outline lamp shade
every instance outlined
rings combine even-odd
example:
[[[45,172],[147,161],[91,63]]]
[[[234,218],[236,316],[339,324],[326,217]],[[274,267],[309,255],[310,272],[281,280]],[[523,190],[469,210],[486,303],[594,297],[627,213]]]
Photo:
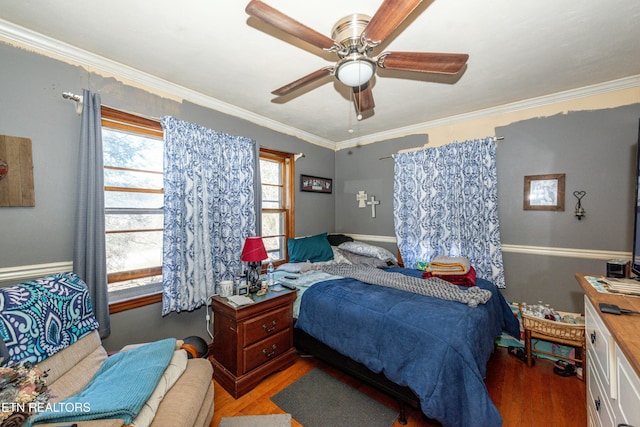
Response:
[[[243,249],[241,255],[241,260],[247,262],[259,262],[268,258],[268,257],[263,241],[261,237],[247,237],[245,241]]]

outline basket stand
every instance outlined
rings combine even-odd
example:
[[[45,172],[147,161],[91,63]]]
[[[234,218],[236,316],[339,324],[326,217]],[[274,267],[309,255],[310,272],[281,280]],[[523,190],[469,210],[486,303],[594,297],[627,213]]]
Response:
[[[523,322],[523,327],[525,334],[525,349],[527,357],[527,363],[528,367],[532,367],[532,353],[543,354],[580,363],[584,370],[586,367],[586,354],[585,329],[584,325],[569,324],[540,318],[526,314],[520,309]],[[533,350],[531,342],[532,338],[558,343],[577,348],[580,352],[580,358],[574,358],[555,354],[539,350]],[[584,374],[582,377],[584,381]]]

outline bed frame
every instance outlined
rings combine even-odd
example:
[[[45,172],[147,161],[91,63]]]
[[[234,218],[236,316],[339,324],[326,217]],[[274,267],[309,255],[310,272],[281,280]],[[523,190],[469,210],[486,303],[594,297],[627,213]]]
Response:
[[[370,370],[364,365],[354,361],[324,344],[300,329],[294,328],[293,332],[294,338],[294,345],[301,355],[311,355],[382,391],[392,397],[398,400],[400,408],[399,422],[404,425],[407,423],[405,405],[408,404],[417,409],[420,409],[420,402],[418,398],[408,387],[399,385],[391,381],[381,373],[375,373]]]

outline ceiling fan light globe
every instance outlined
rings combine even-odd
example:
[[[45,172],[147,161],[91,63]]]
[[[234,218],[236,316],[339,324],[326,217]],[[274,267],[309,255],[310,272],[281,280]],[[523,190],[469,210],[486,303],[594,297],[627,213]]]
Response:
[[[371,79],[375,70],[375,65],[370,61],[359,59],[354,60],[349,60],[338,64],[336,74],[337,79],[342,83],[350,87],[360,87]]]

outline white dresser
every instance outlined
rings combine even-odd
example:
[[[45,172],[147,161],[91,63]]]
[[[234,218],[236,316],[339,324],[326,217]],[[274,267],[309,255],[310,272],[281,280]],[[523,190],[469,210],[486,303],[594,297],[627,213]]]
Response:
[[[587,394],[586,398],[589,426],[618,427],[631,426],[640,427],[640,315],[617,315],[601,313],[597,307],[601,301],[640,311],[640,298],[600,293],[591,286],[584,275],[575,275],[585,292],[585,301],[587,364]]]

